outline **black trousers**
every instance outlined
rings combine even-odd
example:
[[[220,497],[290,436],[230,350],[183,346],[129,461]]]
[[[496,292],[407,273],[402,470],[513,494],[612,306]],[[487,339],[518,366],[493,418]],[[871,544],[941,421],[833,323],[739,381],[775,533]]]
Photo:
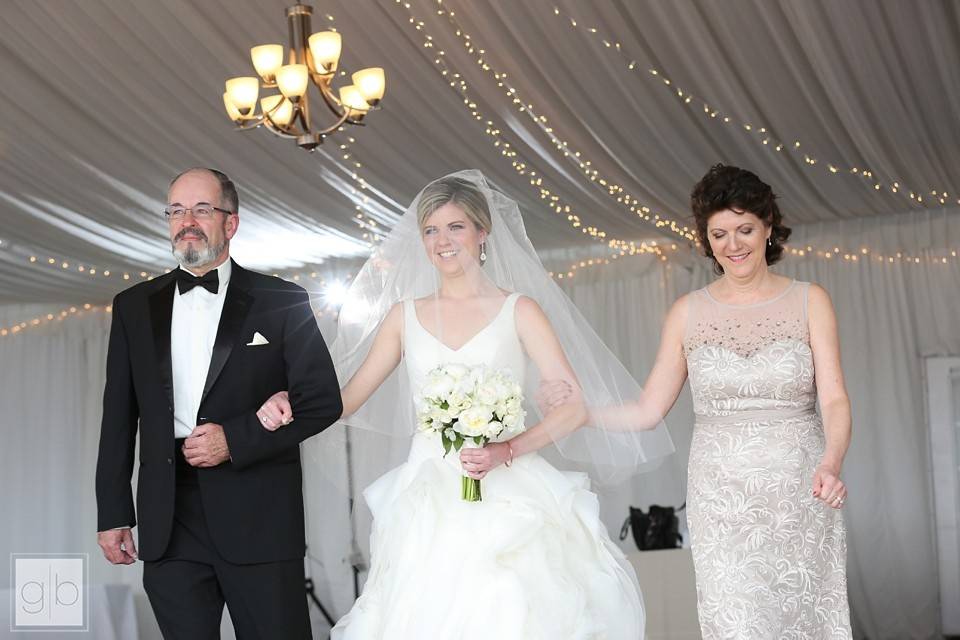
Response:
[[[177,440],[177,479],[174,523],[169,544],[161,559],[144,563],[143,583],[145,589],[165,640],[197,640],[218,639],[225,601],[239,640],[276,639],[308,639],[312,638],[305,588],[303,560],[245,565],[230,564],[217,553],[209,534],[202,504],[196,469],[186,462],[181,451],[182,440]]]

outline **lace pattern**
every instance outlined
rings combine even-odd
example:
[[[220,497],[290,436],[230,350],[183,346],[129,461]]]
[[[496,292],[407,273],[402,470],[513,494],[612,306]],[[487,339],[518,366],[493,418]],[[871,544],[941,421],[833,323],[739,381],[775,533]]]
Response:
[[[815,371],[805,315],[808,284],[793,282],[780,296],[759,305],[731,306],[715,301],[705,289],[693,292],[684,347],[697,419],[689,459],[688,516],[697,583],[699,614],[703,639],[851,639],[845,568],[845,529],[841,514],[812,497],[812,477],[825,448],[822,423],[816,413]]]

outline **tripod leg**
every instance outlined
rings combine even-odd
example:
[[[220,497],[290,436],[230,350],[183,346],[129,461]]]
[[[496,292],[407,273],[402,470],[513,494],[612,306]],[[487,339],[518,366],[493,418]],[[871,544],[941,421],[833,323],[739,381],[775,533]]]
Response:
[[[307,579],[305,584],[306,592],[309,597],[314,603],[330,626],[333,627],[336,623],[335,621],[323,605],[315,593],[314,584],[311,579]]]

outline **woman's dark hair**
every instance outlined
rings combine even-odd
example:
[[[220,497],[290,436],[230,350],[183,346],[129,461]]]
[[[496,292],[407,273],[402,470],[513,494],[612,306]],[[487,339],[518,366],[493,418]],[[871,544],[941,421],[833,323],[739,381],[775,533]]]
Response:
[[[729,209],[737,213],[751,212],[759,218],[771,229],[770,242],[766,244],[765,258],[768,265],[772,265],[781,259],[784,249],[784,244],[790,236],[792,230],[783,224],[783,218],[776,201],[776,196],[769,185],[765,183],[753,172],[733,166],[716,163],[694,187],[691,193],[691,205],[699,240],[706,256],[712,259],[717,273],[722,274],[723,270],[712,251],[707,233],[707,223],[711,216],[717,212]]]

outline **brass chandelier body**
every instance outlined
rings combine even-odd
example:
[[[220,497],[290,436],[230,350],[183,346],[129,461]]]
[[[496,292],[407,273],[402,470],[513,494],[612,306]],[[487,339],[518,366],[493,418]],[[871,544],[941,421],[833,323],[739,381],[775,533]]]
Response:
[[[359,125],[370,110],[377,107],[383,97],[385,84],[383,68],[366,68],[352,74],[353,84],[341,87],[338,95],[334,93],[332,83],[337,74],[342,42],[340,34],[334,31],[311,33],[312,6],[297,4],[286,9],[289,31],[289,47],[287,65],[283,64],[284,46],[277,44],[260,45],[251,49],[251,58],[258,76],[238,77],[227,80],[223,98],[226,111],[239,130],[248,130],[264,126],[278,136],[294,139],[301,148],[311,151],[345,124]],[[308,92],[310,83],[316,87],[333,118],[332,124],[316,129],[311,120],[311,107]],[[259,98],[260,110],[258,114],[257,105],[261,89],[275,89],[279,92]]]

